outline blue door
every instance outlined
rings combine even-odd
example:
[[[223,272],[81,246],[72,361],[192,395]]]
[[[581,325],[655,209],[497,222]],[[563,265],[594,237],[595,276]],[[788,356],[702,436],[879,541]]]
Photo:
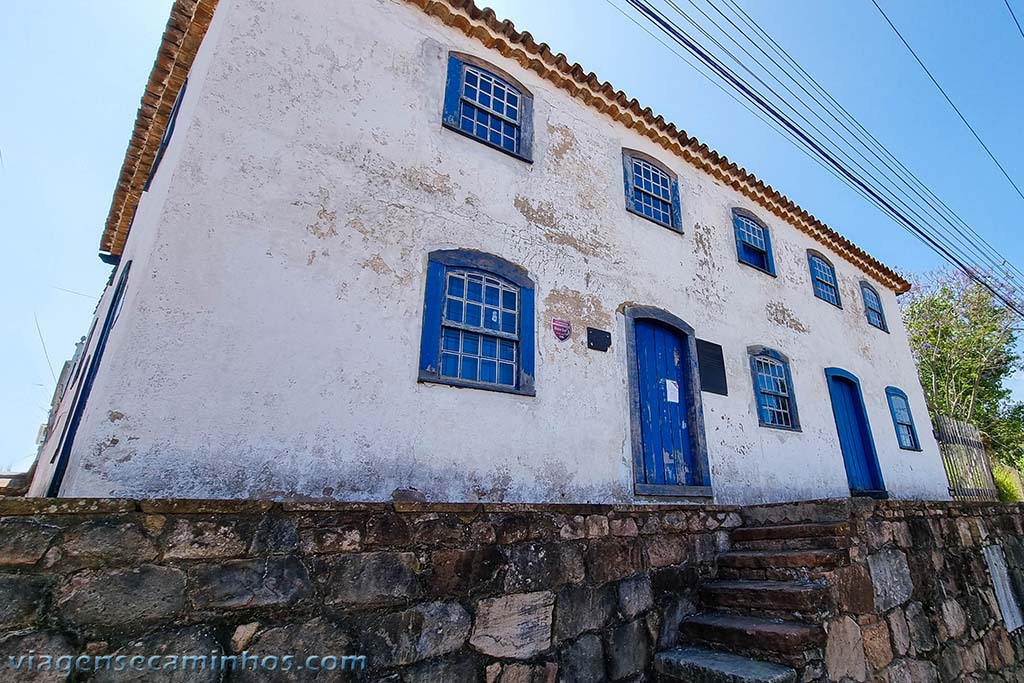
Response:
[[[851,374],[837,368],[828,368],[826,372],[833,411],[850,489],[855,494],[869,494],[876,495],[884,492],[884,486],[858,379]]]
[[[643,472],[637,472],[638,483],[664,485],[699,485],[687,420],[691,398],[688,394],[689,380],[688,348],[682,333],[652,320],[640,319],[635,322],[636,356],[640,409],[640,427],[643,457]]]

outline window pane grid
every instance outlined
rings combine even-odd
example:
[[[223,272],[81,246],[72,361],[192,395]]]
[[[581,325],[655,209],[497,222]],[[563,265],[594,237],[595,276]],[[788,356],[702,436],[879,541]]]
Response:
[[[511,387],[516,385],[519,350],[519,289],[506,282],[481,273],[459,270],[450,270],[446,273],[445,292],[445,303],[442,316],[441,353],[441,376]]]
[[[658,222],[668,225],[672,225],[672,197],[671,180],[668,175],[652,164],[642,159],[633,158],[632,162],[633,194],[633,206],[636,211]]]
[[[869,324],[884,330],[885,328],[885,322],[882,310],[881,302],[876,292],[864,285],[862,288],[865,304],[866,316]]]
[[[769,425],[785,427],[793,427],[790,403],[789,389],[784,365],[776,360],[759,357],[755,359],[758,388],[758,403],[762,422]]]
[[[764,231],[762,227],[742,216],[737,216],[736,221],[741,241],[749,245],[756,250],[763,252],[767,251],[766,241],[764,235]]]
[[[906,424],[898,423],[897,426],[899,445],[904,448],[917,448],[917,446],[911,426]]]
[[[814,289],[818,296],[835,305],[839,305],[838,293],[834,271],[830,265],[818,256],[811,256],[811,263],[812,273],[814,280]]]
[[[462,130],[480,139],[517,154],[520,146],[520,108],[522,97],[518,90],[500,79],[484,71],[467,65],[464,70],[462,97],[460,109],[459,125]]]

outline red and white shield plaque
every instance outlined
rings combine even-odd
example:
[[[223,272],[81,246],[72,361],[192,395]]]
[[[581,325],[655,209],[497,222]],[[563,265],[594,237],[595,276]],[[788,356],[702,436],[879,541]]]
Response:
[[[555,336],[559,341],[566,341],[571,335],[572,331],[571,322],[563,319],[552,319],[552,329]]]

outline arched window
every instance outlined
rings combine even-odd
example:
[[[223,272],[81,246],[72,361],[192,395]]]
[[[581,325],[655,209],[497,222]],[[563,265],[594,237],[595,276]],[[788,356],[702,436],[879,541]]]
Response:
[[[623,149],[624,178],[627,210],[671,229],[682,232],[679,200],[678,185],[675,175],[653,159],[641,153]]]
[[[467,250],[444,250],[430,253],[428,264],[419,380],[530,395],[534,395],[534,287],[525,270],[493,255]]]
[[[880,297],[874,287],[866,282],[861,282],[861,289],[864,302],[866,318],[869,324],[888,333],[887,325]]]
[[[885,390],[897,437],[898,443],[901,449],[910,450],[921,450],[907,395],[901,389],[891,386]]]
[[[752,346],[747,348],[750,358],[752,378],[756,399],[759,424],[765,427],[799,431],[800,425],[790,369],[789,359],[780,352],[761,346]]]
[[[841,308],[841,302],[835,270],[830,261],[816,251],[808,251],[808,257],[811,277],[815,296]]]
[[[767,227],[747,211],[740,209],[733,209],[733,220],[739,261],[775,276],[775,270],[772,250],[770,233]]]
[[[508,77],[499,74],[497,69],[471,56],[451,53],[449,59],[443,117],[444,126],[528,161],[531,160],[532,126],[532,96]]]

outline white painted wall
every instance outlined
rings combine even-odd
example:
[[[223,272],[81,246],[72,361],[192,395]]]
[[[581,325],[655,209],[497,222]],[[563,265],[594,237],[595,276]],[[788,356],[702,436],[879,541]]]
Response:
[[[886,483],[895,497],[945,498],[946,482],[893,294],[878,285],[892,334],[867,326],[856,268],[740,195],[511,62],[403,2],[289,3],[222,0],[190,79],[174,138],[151,190],[143,198],[124,257],[134,261],[125,307],[115,327],[74,448],[62,495],[387,499],[396,487],[416,486],[432,500],[633,501],[624,319],[616,310],[626,301],[663,308],[692,324],[698,336],[725,346],[729,396],[703,396],[713,486],[719,502],[756,502],[849,495],[823,370],[838,365],[860,377]],[[437,248],[479,248],[526,267],[537,286],[536,397],[526,397],[416,383],[426,255]],[[534,164],[527,164],[440,127],[448,50],[472,53],[505,69],[534,93]],[[624,211],[620,148],[645,150],[678,173],[685,235],[677,234]],[[757,343],[789,355],[803,432],[791,433],[758,427],[746,348]],[[737,263],[730,210],[735,205],[751,210],[772,228],[777,279]],[[924,448],[921,454],[899,450],[883,389],[892,383],[908,392]],[[809,247],[829,253],[838,271],[844,311],[813,297],[805,254]],[[583,332],[587,325],[613,331],[613,346],[608,354],[587,351]],[[571,319],[576,335],[561,343],[549,332],[552,317]]]

